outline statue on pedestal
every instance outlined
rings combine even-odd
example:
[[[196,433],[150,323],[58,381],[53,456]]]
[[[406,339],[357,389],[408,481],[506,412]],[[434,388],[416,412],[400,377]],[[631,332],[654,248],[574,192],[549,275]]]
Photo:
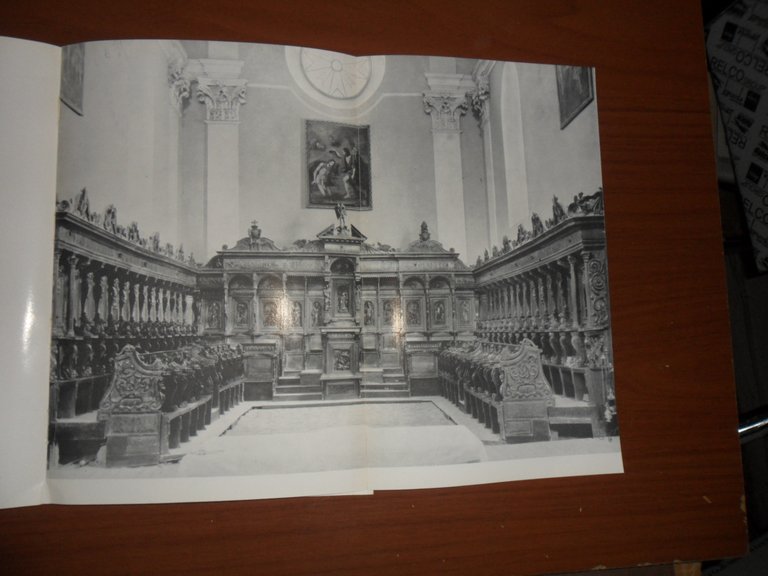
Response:
[[[340,202],[336,204],[335,209],[335,213],[339,222],[336,230],[339,235],[349,235],[349,230],[347,220],[347,213],[344,204]]]

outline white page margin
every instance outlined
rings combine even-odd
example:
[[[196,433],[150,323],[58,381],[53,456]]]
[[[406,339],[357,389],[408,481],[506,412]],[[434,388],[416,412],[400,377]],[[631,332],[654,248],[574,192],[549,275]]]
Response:
[[[0,508],[41,504],[48,500],[46,484],[46,460],[52,293],[52,257],[57,161],[61,49],[56,46],[9,38],[0,38],[0,103],[0,190],[3,208],[0,212],[0,269],[3,275],[0,291],[0,344],[0,477]]]

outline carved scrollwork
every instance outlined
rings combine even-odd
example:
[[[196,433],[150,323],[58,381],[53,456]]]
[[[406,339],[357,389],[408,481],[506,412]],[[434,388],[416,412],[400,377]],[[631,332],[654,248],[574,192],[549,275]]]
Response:
[[[146,364],[140,360],[135,347],[127,344],[115,359],[115,371],[109,389],[102,400],[99,409],[99,417],[103,418],[110,414],[117,413],[151,413],[159,411],[163,403],[164,397],[162,382],[163,374],[159,360],[150,365]]]
[[[608,322],[607,285],[606,267],[605,263],[602,259],[591,257],[586,262],[587,276],[589,285],[590,299],[593,315],[592,319],[595,326],[605,326]]]

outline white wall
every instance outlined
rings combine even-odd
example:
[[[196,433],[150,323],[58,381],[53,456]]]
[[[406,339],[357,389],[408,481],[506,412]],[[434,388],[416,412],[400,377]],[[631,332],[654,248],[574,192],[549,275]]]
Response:
[[[177,203],[179,193],[178,118],[172,108],[167,78],[168,47],[159,41],[118,41],[86,44],[85,60],[83,116],[78,115],[62,103],[61,109],[57,195],[60,199],[72,198],[85,186],[88,190],[92,210],[102,211],[110,204],[116,204],[119,223],[127,226],[133,221],[138,221],[142,235],[148,236],[159,230],[162,242],[178,242]]]
[[[373,211],[350,212],[350,220],[372,240],[402,248],[418,237],[420,223],[425,220],[438,241],[432,124],[422,105],[422,93],[428,89],[424,74],[429,68],[429,58],[388,58],[384,78],[359,118],[308,99],[288,71],[283,46],[239,44],[237,53],[244,62],[242,76],[249,81],[247,102],[241,107],[238,144],[239,176],[239,214],[235,221],[222,224],[231,230],[230,246],[244,236],[251,220],[258,220],[264,235],[284,247],[301,238],[309,239],[336,219],[331,209],[306,208],[304,120],[313,119],[370,125]],[[125,225],[136,219],[144,236],[159,230],[162,242],[181,243],[202,262],[221,246],[209,246],[206,237],[206,130],[204,105],[196,99],[194,83],[180,119],[171,106],[167,73],[171,42],[118,42],[93,43],[86,46],[84,115],[80,117],[62,104],[59,156],[58,197],[73,198],[84,185],[89,191],[93,209],[100,211],[113,202],[118,208],[118,220]],[[556,193],[565,206],[577,192],[593,193],[601,184],[596,104],[592,103],[562,131],[560,127],[554,66],[496,64],[491,73],[490,126],[493,169],[492,196],[496,211],[489,210],[481,131],[471,112],[462,118],[461,156],[466,223],[467,253],[461,257],[468,264],[507,235],[514,239],[520,222],[530,229],[530,212],[537,211],[543,219],[550,217],[552,197]],[[191,57],[207,57],[206,42],[183,43]],[[473,61],[457,61],[462,74],[472,69]],[[489,239],[489,224],[494,221],[497,238]]]

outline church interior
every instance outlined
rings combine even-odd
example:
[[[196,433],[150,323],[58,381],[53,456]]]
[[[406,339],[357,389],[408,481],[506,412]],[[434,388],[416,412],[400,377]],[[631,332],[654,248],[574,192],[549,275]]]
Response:
[[[61,102],[51,355],[49,468],[87,463],[97,468],[119,468],[194,461],[183,449],[221,436],[257,438],[266,420],[247,422],[248,414],[277,416],[277,408],[291,408],[308,429],[303,447],[330,444],[305,408],[380,405],[382,426],[394,421],[409,434],[381,440],[403,445],[420,436],[429,448],[413,457],[415,464],[482,461],[485,447],[559,444],[553,440],[602,440],[618,436],[595,79],[591,69],[427,56],[353,57],[297,47],[194,41],[111,41],[66,48],[63,68],[72,82]],[[439,424],[432,407],[461,427],[429,437],[429,426]],[[430,462],[442,442],[456,448],[448,460]],[[381,465],[406,465],[396,458]],[[293,469],[278,463],[270,471]]]

